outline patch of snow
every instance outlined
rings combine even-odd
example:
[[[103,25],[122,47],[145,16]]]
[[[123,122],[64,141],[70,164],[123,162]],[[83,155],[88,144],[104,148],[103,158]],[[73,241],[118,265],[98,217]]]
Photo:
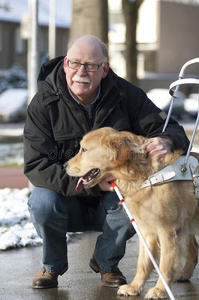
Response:
[[[0,208],[1,206],[0,215],[0,250],[6,250],[14,248],[28,247],[41,245],[42,241],[37,234],[32,223],[31,224],[27,203],[29,191],[29,188],[19,189],[12,189],[6,188],[4,189],[0,189]],[[71,237],[72,233],[67,233],[67,241],[69,241]]]
[[[27,204],[29,189],[25,188],[21,190],[19,189],[12,189],[6,188],[1,190],[0,191],[0,208],[1,206],[0,215],[0,250],[4,250],[14,248],[29,246],[35,246],[41,244],[41,240],[38,236],[29,218],[29,214]]]

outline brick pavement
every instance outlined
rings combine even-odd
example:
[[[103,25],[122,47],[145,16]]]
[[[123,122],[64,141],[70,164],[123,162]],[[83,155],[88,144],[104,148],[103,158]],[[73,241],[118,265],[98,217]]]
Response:
[[[5,188],[17,188],[21,189],[25,187],[28,187],[28,180],[24,174],[23,172],[23,168],[18,167],[18,168],[5,167],[1,167],[0,170],[0,189]]]

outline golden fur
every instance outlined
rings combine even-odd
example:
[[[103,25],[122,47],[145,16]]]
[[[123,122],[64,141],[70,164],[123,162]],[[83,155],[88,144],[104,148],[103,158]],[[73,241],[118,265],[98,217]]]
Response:
[[[193,181],[175,181],[168,183],[140,189],[141,183],[153,174],[167,165],[171,164],[181,155],[181,151],[175,151],[174,153],[168,154],[163,162],[159,162],[153,157],[148,155],[144,142],[145,138],[141,136],[137,136],[128,132],[119,132],[111,128],[107,127],[92,131],[83,137],[81,144],[81,148],[78,154],[67,162],[66,169],[67,173],[72,176],[79,177],[83,176],[83,180],[78,181],[87,189],[99,183],[102,179],[112,175],[117,177],[116,183],[122,195],[154,257],[159,263],[160,270],[169,286],[174,281],[181,281],[188,280],[192,275],[197,262],[198,252],[198,246],[195,236],[199,227],[199,210],[198,203],[195,199]],[[137,271],[133,282],[129,285],[124,285],[118,289],[118,295],[139,295],[146,281],[152,272],[153,266],[141,242],[139,244],[139,255],[137,265]],[[149,290],[146,296],[147,299],[157,299],[166,297],[165,287],[159,278],[157,284]],[[93,175],[98,168],[100,172]],[[84,174],[91,174],[88,176]]]

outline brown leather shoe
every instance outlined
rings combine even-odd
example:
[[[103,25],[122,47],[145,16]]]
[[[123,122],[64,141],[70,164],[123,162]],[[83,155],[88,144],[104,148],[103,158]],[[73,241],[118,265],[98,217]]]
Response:
[[[114,288],[118,287],[127,283],[126,280],[125,276],[122,273],[117,267],[116,270],[115,270],[111,272],[107,272],[101,269],[97,263],[94,257],[90,260],[89,266],[91,267],[92,271],[93,269],[96,273],[100,273],[101,275],[101,283],[103,286],[110,287],[114,287]]]
[[[61,271],[57,273],[51,273],[47,271],[46,270],[44,266],[41,269],[35,276],[33,279],[32,284],[32,288],[37,289],[41,289],[54,288],[58,286],[58,281],[57,279],[59,275],[63,275],[68,269],[68,263],[66,263]]]

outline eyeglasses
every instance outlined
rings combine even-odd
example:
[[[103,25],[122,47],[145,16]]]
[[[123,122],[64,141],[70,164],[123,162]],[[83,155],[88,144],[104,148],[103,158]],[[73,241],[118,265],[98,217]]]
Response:
[[[78,70],[83,65],[86,71],[89,72],[97,72],[99,68],[99,67],[103,65],[104,67],[104,62],[100,63],[102,64],[96,65],[98,64],[87,63],[83,64],[79,62],[73,61],[72,61],[68,59],[67,62],[68,67],[72,69]]]

